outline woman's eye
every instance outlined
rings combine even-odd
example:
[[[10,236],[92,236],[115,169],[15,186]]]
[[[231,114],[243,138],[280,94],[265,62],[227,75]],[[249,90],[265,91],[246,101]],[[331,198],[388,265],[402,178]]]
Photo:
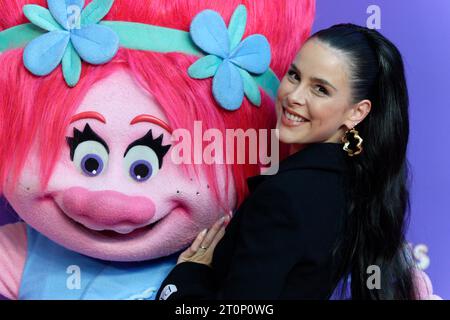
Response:
[[[296,81],[300,81],[300,78],[297,73],[293,70],[289,70],[288,73],[289,78],[291,78],[291,79]]]
[[[74,164],[78,167],[81,172],[87,176],[93,177],[99,175],[106,168],[108,160],[108,153],[105,148],[102,144],[96,141],[86,141],[81,143],[76,147],[73,160]]]
[[[156,154],[150,147],[146,146],[139,145],[129,149],[125,157],[125,168],[132,179],[138,182],[143,182],[154,176],[158,173],[159,169],[159,162],[158,158]]]
[[[324,95],[328,95],[328,91],[325,87],[318,85],[316,87],[315,85],[315,90],[320,94]]]

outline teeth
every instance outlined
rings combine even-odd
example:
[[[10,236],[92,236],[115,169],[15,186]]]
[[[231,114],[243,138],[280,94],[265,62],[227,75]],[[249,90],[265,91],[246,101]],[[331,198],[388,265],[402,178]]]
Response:
[[[300,122],[305,122],[305,119],[290,113],[285,109],[284,112],[285,116],[289,119],[293,121]]]

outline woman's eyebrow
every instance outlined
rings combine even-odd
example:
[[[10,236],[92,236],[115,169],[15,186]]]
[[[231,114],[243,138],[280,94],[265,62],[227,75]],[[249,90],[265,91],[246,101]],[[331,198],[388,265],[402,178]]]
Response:
[[[93,111],[85,111],[87,112],[82,112],[72,116],[70,123],[72,123],[79,120],[86,119],[92,119],[97,120],[105,124],[106,124],[106,120],[104,116],[101,114],[97,112]]]
[[[167,131],[168,131],[171,135],[173,131],[171,127],[164,121],[154,116],[147,114],[143,114],[136,116],[130,123],[130,125],[133,125],[137,123],[146,122],[155,124],[161,127]]]
[[[300,73],[299,68],[297,68],[297,67],[293,62],[290,67],[292,69],[298,73]]]

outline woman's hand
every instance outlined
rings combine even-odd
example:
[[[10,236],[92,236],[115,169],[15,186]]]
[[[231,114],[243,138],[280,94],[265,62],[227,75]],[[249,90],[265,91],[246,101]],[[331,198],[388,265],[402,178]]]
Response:
[[[181,254],[178,259],[177,264],[184,262],[191,262],[203,264],[211,266],[213,254],[217,243],[221,240],[225,233],[225,228],[231,218],[227,215],[218,220],[212,227],[209,231],[205,229],[201,232],[198,235],[190,247]]]

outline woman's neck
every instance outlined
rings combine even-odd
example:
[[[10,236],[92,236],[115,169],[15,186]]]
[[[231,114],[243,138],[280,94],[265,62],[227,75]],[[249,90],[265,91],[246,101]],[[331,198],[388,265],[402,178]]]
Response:
[[[289,145],[289,155],[291,155],[305,148],[309,144],[301,144],[293,143]],[[321,143],[335,144],[339,144],[339,142],[330,142],[326,141]]]

